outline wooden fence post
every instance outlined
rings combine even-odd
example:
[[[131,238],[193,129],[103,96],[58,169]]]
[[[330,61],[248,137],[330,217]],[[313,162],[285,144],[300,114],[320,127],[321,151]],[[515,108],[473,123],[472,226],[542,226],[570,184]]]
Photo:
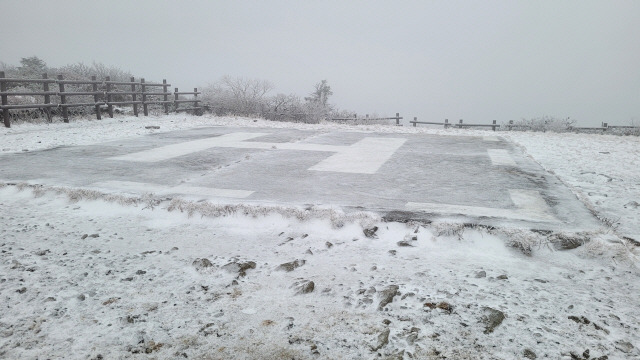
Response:
[[[197,88],[194,88],[194,107],[197,108],[198,108],[198,104],[199,100],[197,98]],[[200,110],[196,109],[195,111],[194,109],[194,114],[198,115],[202,115]]]
[[[414,119],[413,126],[416,127],[417,125],[417,117],[414,117]]]
[[[111,95],[111,87],[110,80],[111,82],[110,76],[108,76],[105,78],[106,82],[107,102],[108,109],[108,113],[110,118],[113,118],[113,107],[111,103],[112,98]]]
[[[68,110],[66,106],[63,105],[66,104],[66,96],[64,95],[65,91],[64,83],[60,81],[64,80],[63,79],[63,75],[59,74],[57,77],[58,81],[60,96],[60,101],[62,106],[62,110],[63,120],[65,123],[69,123],[68,114]]]
[[[444,127],[445,129],[449,127],[450,125],[448,121],[448,119],[445,119]]]
[[[142,77],[140,81],[141,83],[142,96],[143,110],[144,116],[148,116],[148,105],[146,102],[147,98],[145,97],[147,96],[146,93],[145,88],[146,90],[145,83],[145,79],[143,78]]]
[[[176,86],[174,93],[174,111],[177,112],[179,104],[177,101],[178,101],[178,93],[179,91],[177,87]]]
[[[493,125],[495,126],[492,126],[492,130],[495,131],[496,131],[496,120],[493,120]]]
[[[9,110],[7,109],[3,109],[3,115],[4,123],[5,127],[10,128],[10,121]],[[2,81],[3,78],[5,78],[5,73],[4,71],[0,71],[0,92],[6,92],[7,90],[6,82]],[[1,98],[1,103],[3,106],[8,105],[8,99],[7,95],[2,95]]]
[[[96,115],[97,120],[101,120],[101,114],[100,105],[98,104],[99,100],[99,96],[98,94],[94,94],[94,99]],[[97,76],[91,76],[92,84],[92,89],[94,93],[98,92],[97,80]]]
[[[457,127],[462,128],[463,120],[464,119],[459,119],[459,126]]]
[[[136,102],[136,96],[135,92],[136,90],[135,85],[137,84],[133,84],[135,81],[134,77],[130,77],[130,82],[132,82],[131,86],[132,96],[133,106],[134,114],[137,118],[138,116],[138,110]]]
[[[163,79],[163,83],[164,101],[164,106],[165,114],[168,114],[169,110],[168,103],[168,93],[167,95],[168,88],[166,79]]]
[[[511,131],[512,129],[513,123],[514,125],[514,120],[509,120],[508,131]]]
[[[49,107],[45,107],[44,110],[45,114],[47,118],[48,122],[52,122],[51,112]],[[49,88],[49,83],[44,81],[43,86],[43,92],[48,93],[50,89]],[[44,96],[44,102],[45,104],[49,104],[51,103],[50,99],[50,95],[46,94]],[[48,79],[48,77],[47,73],[43,73],[42,76],[43,79]]]
[[[398,126],[401,124],[399,123],[400,119],[399,113],[396,113],[396,126]]]

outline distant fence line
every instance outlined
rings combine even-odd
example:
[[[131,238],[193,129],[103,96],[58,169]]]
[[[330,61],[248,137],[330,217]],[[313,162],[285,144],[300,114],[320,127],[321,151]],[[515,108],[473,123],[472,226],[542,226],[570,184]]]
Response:
[[[515,124],[513,120],[509,120],[508,124],[503,125],[497,124],[497,120],[492,120],[492,124],[476,124],[464,123],[462,118],[458,123],[450,123],[448,119],[445,119],[444,122],[438,122],[418,121],[416,116],[413,121],[409,121],[415,128],[417,124],[442,125],[446,128],[453,127],[461,128],[482,127],[491,127],[494,132],[497,129],[501,128],[507,131],[522,130],[530,130],[536,128],[536,125],[522,124]],[[610,125],[603,121],[601,127],[581,127],[569,126],[565,129],[568,131],[601,131],[627,129],[640,131],[640,126],[624,126]]]
[[[146,83],[143,77],[137,83],[132,76],[129,82],[111,81],[110,77],[106,77],[103,82],[92,75],[91,80],[65,80],[62,75],[58,75],[56,79],[50,79],[47,74],[43,74],[41,79],[27,79],[5,78],[5,73],[0,70],[0,91],[1,103],[0,108],[3,114],[4,125],[10,128],[11,120],[9,111],[19,109],[42,109],[50,122],[52,118],[51,109],[60,109],[64,122],[69,123],[68,108],[73,107],[94,107],[97,119],[101,119],[102,106],[106,106],[109,117],[113,118],[114,106],[127,105],[133,105],[134,116],[138,116],[138,105],[142,106],[143,114],[148,117],[148,106],[154,104],[163,105],[165,114],[170,112],[170,105],[173,105],[171,110],[176,112],[187,111],[201,112],[202,108],[197,97],[200,93],[195,87],[193,92],[180,92],[177,87],[173,93],[168,90],[171,85],[164,80],[160,83]],[[43,91],[8,91],[8,83],[29,84],[42,84]],[[23,97],[21,96],[37,97],[44,97],[44,103],[9,104],[9,97]],[[69,97],[80,96],[93,97],[92,102],[70,102]],[[68,85],[78,87],[91,85],[91,91],[69,91]],[[180,95],[193,95],[193,99],[181,99]],[[51,102],[51,96],[59,96],[59,102]],[[51,91],[50,85],[57,84],[58,91]],[[162,91],[148,91],[158,87],[162,87]],[[180,104],[191,104],[191,107],[180,107]],[[126,92],[117,86],[126,86]],[[98,85],[104,85],[104,89],[98,89]],[[130,100],[125,98],[130,96]]]
[[[449,123],[449,119],[445,119],[444,122],[432,122],[418,121],[416,116],[413,121],[409,121],[410,124],[411,122],[415,128],[417,124],[420,124],[443,125],[445,129],[452,126],[458,128],[481,127],[491,127],[493,131],[496,131],[496,128],[498,128],[502,125],[497,124],[497,120],[492,120],[492,124],[475,124],[463,123],[463,119],[459,119],[459,123]]]
[[[368,114],[363,118],[359,118],[358,119],[357,114],[353,117],[333,118],[329,119],[332,121],[370,121],[391,120],[395,120],[397,126],[400,126],[400,120],[404,118],[400,116],[397,112],[395,117],[375,118],[370,118]]]

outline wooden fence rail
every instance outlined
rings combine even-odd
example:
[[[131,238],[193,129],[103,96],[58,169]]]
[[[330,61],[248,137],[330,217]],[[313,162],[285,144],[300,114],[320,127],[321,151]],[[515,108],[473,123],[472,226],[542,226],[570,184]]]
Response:
[[[395,117],[377,118],[369,118],[369,117],[368,113],[364,118],[358,118],[355,114],[353,118],[333,118],[329,120],[336,121],[358,121],[360,120],[365,121],[369,121],[390,120],[395,120],[397,126],[400,126],[400,120],[404,118],[400,116],[397,112]]]
[[[5,127],[10,127],[10,109],[42,109],[46,115],[48,120],[52,119],[51,108],[60,109],[65,124],[69,122],[68,107],[94,107],[97,119],[101,120],[101,107],[106,105],[109,117],[113,118],[114,106],[132,105],[134,114],[138,117],[138,105],[142,105],[144,115],[148,117],[148,105],[155,104],[164,106],[164,113],[168,115],[170,108],[169,104],[173,104],[173,111],[193,111],[199,114],[202,109],[200,101],[197,97],[199,93],[195,87],[193,92],[179,92],[177,87],[173,93],[168,91],[171,85],[164,80],[160,83],[146,83],[143,77],[137,83],[132,76],[129,82],[117,81],[111,81],[110,77],[106,77],[104,81],[98,80],[93,75],[90,80],[65,80],[62,75],[58,75],[56,79],[49,79],[47,74],[43,74],[42,79],[26,79],[6,78],[4,72],[0,71],[0,96],[3,119]],[[10,92],[7,85],[11,83],[30,84],[42,84],[42,91],[32,91]],[[43,97],[43,103],[17,104],[8,104],[11,96],[18,96]],[[93,102],[73,102],[69,99],[76,96],[93,96]],[[78,87],[91,86],[91,91],[82,88],[78,91],[71,90],[66,85]],[[192,107],[184,108],[179,108],[179,103],[191,103]],[[51,96],[57,96],[61,99],[56,103],[52,103]],[[57,84],[58,91],[52,91],[48,85]],[[181,95],[193,95],[194,99],[182,99]],[[162,87],[162,91],[147,91],[158,87]],[[168,99],[173,94],[174,98],[170,100]],[[126,90],[119,88],[125,86]],[[130,97],[130,100],[123,97]]]
[[[417,124],[425,124],[438,125],[442,125],[446,128],[453,126],[458,128],[477,127],[491,127],[493,131],[500,127],[496,120],[492,120],[492,124],[475,124],[463,123],[463,119],[459,119],[459,123],[455,124],[449,123],[448,118],[443,122],[430,122],[418,121],[416,116],[413,121],[409,121],[410,124],[411,122],[415,128]]]

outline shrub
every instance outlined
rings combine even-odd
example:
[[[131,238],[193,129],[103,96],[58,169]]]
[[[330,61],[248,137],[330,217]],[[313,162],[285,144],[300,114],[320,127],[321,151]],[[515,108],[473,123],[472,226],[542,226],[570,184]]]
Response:
[[[563,132],[570,131],[572,126],[577,122],[569,117],[565,118],[559,118],[551,116],[543,116],[538,118],[526,119],[522,119],[513,123],[510,129],[517,130],[527,130],[543,132],[549,131],[556,132]]]

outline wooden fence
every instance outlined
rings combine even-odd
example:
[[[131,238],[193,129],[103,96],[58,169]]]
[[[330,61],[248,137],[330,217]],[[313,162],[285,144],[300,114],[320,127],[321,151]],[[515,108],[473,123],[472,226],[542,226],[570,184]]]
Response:
[[[148,116],[149,105],[159,104],[163,106],[165,115],[169,113],[171,107],[173,111],[189,111],[200,112],[202,108],[197,97],[200,93],[195,87],[193,92],[180,92],[177,87],[173,93],[167,90],[171,85],[164,80],[160,83],[146,83],[144,77],[137,83],[132,76],[128,82],[112,81],[109,76],[103,80],[96,80],[96,76],[92,76],[91,80],[65,80],[62,75],[58,75],[56,79],[50,79],[47,74],[43,74],[42,79],[27,79],[5,78],[5,73],[0,70],[0,91],[1,103],[0,108],[3,114],[4,125],[10,128],[10,109],[42,109],[50,122],[52,118],[52,109],[60,109],[64,122],[69,123],[69,107],[94,107],[97,119],[101,119],[102,106],[106,106],[109,117],[113,118],[114,106],[132,105],[134,114],[138,117],[138,106],[142,105],[143,115]],[[29,91],[13,92],[8,89],[8,83],[29,84],[42,84],[42,91]],[[43,97],[43,103],[9,104],[9,99],[13,96]],[[73,102],[69,100],[76,96],[93,97],[91,102]],[[192,106],[184,108],[178,106],[184,103],[192,104]],[[179,98],[183,95],[192,95],[193,99]],[[51,96],[59,97],[59,101],[52,102]],[[50,85],[57,85],[57,91],[52,91]],[[162,91],[154,90],[162,87]],[[90,91],[85,90],[90,87]]]
[[[400,126],[400,120],[404,117],[400,117],[398,112],[395,117],[379,118],[369,118],[369,117],[368,113],[365,118],[358,118],[356,114],[352,119],[351,117],[347,118],[333,118],[329,120],[336,121],[370,121],[391,120],[395,120],[397,126]]]
[[[609,130],[631,130],[636,129],[640,131],[640,126],[628,126],[610,125],[606,122],[602,122],[600,127],[582,127],[568,126],[567,130],[571,131],[584,132],[600,131],[605,132]],[[505,126],[508,131],[517,130],[528,130],[534,127],[533,125],[523,124],[514,124],[514,120],[509,120],[508,124]]]
[[[459,119],[459,123],[449,123],[449,119],[445,119],[444,122],[430,122],[418,121],[416,116],[413,121],[409,121],[410,124],[411,122],[415,128],[417,124],[420,124],[442,125],[446,128],[451,126],[459,128],[478,127],[491,127],[493,131],[500,127],[496,120],[492,120],[492,124],[475,124],[463,123],[463,119]]]

